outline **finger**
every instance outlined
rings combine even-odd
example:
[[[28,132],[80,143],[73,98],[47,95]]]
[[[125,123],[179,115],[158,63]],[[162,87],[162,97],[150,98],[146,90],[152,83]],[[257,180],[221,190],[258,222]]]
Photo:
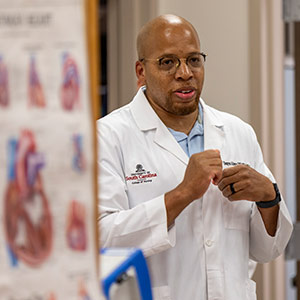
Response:
[[[208,164],[211,166],[215,166],[221,169],[221,171],[223,171],[223,167],[221,159],[217,158],[212,159],[208,160]]]
[[[223,196],[227,198],[232,195],[232,191],[231,190],[230,185],[227,185],[222,191]]]
[[[206,150],[206,152],[210,152],[216,154],[214,155],[220,156],[220,151],[217,149],[208,149],[210,150]]]
[[[215,185],[219,185],[218,184],[222,177],[222,172],[220,171],[219,173],[215,173],[215,175],[212,179],[212,183]]]
[[[211,154],[205,153],[205,156],[203,152],[194,154],[190,157],[190,159],[191,162],[201,163],[201,162],[206,164],[207,165],[217,165],[223,167],[222,161],[220,157],[214,154],[215,153]]]
[[[233,189],[235,193],[239,192],[240,191],[245,191],[251,189],[251,184],[249,180],[247,179],[245,179],[237,178],[236,181],[228,181],[228,182],[223,188],[221,191],[223,192],[223,191],[227,190],[227,196],[229,192],[230,193],[232,194],[232,189]],[[220,182],[219,185],[222,185],[224,184],[224,181],[222,184]],[[232,188],[231,187],[232,184]]]
[[[244,178],[242,174],[239,173],[241,172],[236,173],[231,176],[224,177],[224,171],[223,169],[222,177],[221,181],[220,181],[218,186],[221,191],[225,188],[232,183],[235,183],[244,180]]]
[[[217,149],[209,149],[211,150],[206,150],[198,154],[203,155],[207,155],[213,157],[222,159],[221,158],[220,151]]]
[[[218,167],[213,170],[212,175],[210,179],[211,179],[213,184],[215,185],[219,185],[218,184],[222,178],[222,166],[219,165]]]
[[[224,178],[222,177],[218,184],[218,186],[219,190],[223,192],[223,191],[228,185],[228,184]]]
[[[246,197],[245,196],[243,191],[242,190],[238,192],[230,195],[231,196],[226,197],[231,201],[236,201],[243,200],[248,200],[244,198]]]
[[[221,158],[220,151],[217,149],[212,150],[214,151],[217,156]]]
[[[223,197],[228,197],[233,194],[235,194],[244,190],[246,186],[243,181],[239,181],[241,182],[233,182],[227,185],[223,188],[222,193],[225,196]],[[232,188],[231,186],[232,184]]]
[[[234,176],[233,175],[241,171],[241,169],[245,166],[237,165],[239,166],[229,167],[224,169],[223,171],[223,175],[224,179],[226,177]]]
[[[218,185],[218,187],[222,192],[228,185],[229,187],[230,183],[233,183],[239,180],[235,179],[237,180],[234,179],[236,178],[226,177],[224,179],[223,174],[222,172],[222,177]]]
[[[223,168],[222,160],[220,158],[216,157],[203,157],[205,158],[201,157],[201,159],[199,156],[199,161],[204,161],[207,166],[217,166],[221,168]]]
[[[229,192],[227,191],[230,190],[232,194],[226,197],[232,201],[238,200],[242,200],[255,201],[253,200],[253,188],[247,179],[242,181],[240,181],[233,184],[233,186],[235,193],[232,193],[230,186],[230,185],[223,190],[226,190],[226,194],[227,196]],[[255,197],[254,197],[255,200],[257,198]]]

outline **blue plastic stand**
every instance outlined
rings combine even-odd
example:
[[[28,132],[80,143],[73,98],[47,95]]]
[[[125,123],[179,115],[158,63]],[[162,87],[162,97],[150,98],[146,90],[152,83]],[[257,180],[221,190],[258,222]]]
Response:
[[[121,275],[125,273],[130,267],[134,267],[136,272],[138,285],[141,298],[141,300],[152,300],[152,294],[151,287],[150,278],[146,261],[143,254],[141,250],[136,248],[104,248],[100,251],[102,255],[115,256],[124,256],[125,258],[106,278],[102,278],[102,286],[103,292],[107,300],[110,300],[109,294],[109,290],[112,284],[118,281]]]

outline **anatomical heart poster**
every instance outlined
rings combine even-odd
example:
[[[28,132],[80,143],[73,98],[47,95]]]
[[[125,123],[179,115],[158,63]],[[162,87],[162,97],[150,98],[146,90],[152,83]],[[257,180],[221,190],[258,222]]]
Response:
[[[0,300],[85,300],[100,299],[99,283],[96,270],[95,208],[93,116],[90,97],[86,42],[85,11],[84,0],[0,0]]]

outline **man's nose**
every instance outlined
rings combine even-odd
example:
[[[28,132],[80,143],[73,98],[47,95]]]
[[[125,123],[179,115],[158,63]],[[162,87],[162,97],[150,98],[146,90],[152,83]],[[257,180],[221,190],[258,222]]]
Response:
[[[178,66],[175,74],[175,78],[178,79],[188,80],[193,77],[193,73],[190,68],[187,64],[185,60],[180,60],[180,65]]]

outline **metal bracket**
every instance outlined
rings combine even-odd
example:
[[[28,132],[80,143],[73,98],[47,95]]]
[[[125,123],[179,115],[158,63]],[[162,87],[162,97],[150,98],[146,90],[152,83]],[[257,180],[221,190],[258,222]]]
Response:
[[[300,21],[300,4],[299,0],[283,0],[283,18],[285,22],[293,22]]]
[[[294,224],[294,229],[290,240],[287,246],[285,253],[285,258],[288,260],[292,259],[295,260],[299,260],[300,262],[300,222],[298,222]]]

